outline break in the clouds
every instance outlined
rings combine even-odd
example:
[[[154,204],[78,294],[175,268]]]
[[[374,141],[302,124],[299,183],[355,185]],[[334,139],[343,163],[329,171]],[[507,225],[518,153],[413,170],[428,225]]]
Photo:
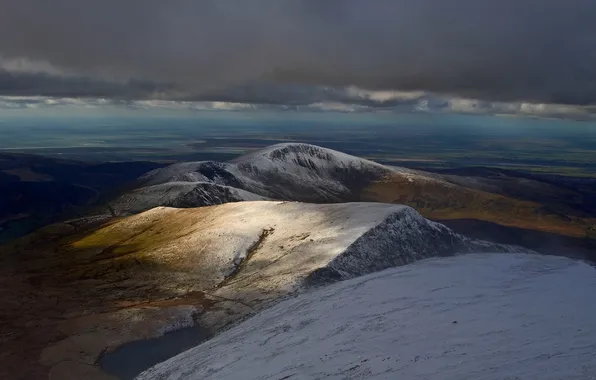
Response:
[[[193,0],[52,0],[0,1],[0,93],[7,95],[88,96],[135,99],[139,98],[295,104],[305,103],[340,102],[346,87],[382,91],[423,91],[491,101],[596,105],[596,0],[389,0],[252,0],[207,1]]]

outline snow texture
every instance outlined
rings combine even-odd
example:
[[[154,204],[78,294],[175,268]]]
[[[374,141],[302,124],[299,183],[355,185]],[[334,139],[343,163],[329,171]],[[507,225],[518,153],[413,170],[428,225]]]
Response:
[[[474,240],[455,233],[444,225],[425,219],[412,208],[407,207],[386,217],[384,221],[369,230],[326,266],[325,271],[333,270],[337,273],[335,277],[345,279],[382,270],[391,267],[401,266],[430,257],[441,256],[451,256],[457,253],[482,252],[531,252],[523,248],[507,245],[501,245],[485,241]]]
[[[484,380],[527,379],[558,380],[596,380],[596,304],[592,301],[596,290],[596,271],[586,264],[560,257],[517,254],[471,254],[456,257],[431,259],[339,283],[283,301],[221,334],[209,341],[156,366],[140,375],[139,380],[168,380],[325,379]]]
[[[115,201],[110,204],[112,212],[117,216],[133,214],[149,210],[157,206],[176,207],[183,208],[216,205],[231,202],[266,200],[267,198],[239,189],[223,185],[206,182],[170,182],[162,184],[144,187],[135,190],[120,197]]]

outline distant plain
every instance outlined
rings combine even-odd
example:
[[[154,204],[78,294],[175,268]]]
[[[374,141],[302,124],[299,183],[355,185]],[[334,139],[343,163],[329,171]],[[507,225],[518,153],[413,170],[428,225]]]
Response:
[[[68,159],[91,161],[152,161],[167,162],[197,160],[228,160],[255,149],[285,141],[304,142],[338,150],[385,164],[433,170],[475,166],[499,167],[522,171],[580,177],[596,177],[596,122],[449,114],[368,114],[280,112],[210,112],[193,113],[86,115],[65,116],[60,114],[46,115],[42,114],[16,118],[0,114],[0,152],[37,154]]]

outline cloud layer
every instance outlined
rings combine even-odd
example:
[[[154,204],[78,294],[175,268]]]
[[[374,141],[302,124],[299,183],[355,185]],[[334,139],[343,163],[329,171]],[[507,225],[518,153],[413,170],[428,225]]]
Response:
[[[3,115],[10,115],[12,111],[18,112],[26,109],[29,115],[32,109],[47,115],[44,111],[58,111],[60,115],[74,112],[97,111],[103,113],[147,111],[174,111],[177,116],[181,113],[210,112],[244,112],[303,112],[380,113],[456,113],[486,115],[507,115],[592,121],[596,120],[596,106],[581,106],[516,102],[492,102],[474,99],[435,96],[428,94],[405,93],[390,94],[386,92],[365,92],[367,102],[381,98],[378,103],[362,104],[363,95],[359,91],[350,102],[324,101],[301,105],[275,104],[264,104],[212,101],[133,100],[118,100],[102,98],[82,98],[26,96],[0,96],[0,111],[4,111]]]
[[[351,86],[373,90],[423,91],[486,100],[587,105],[596,103],[596,0],[291,0],[285,1],[263,0],[246,1],[148,0],[20,0],[0,2],[0,93],[6,95],[91,96],[137,99],[144,98],[298,104],[340,100]]]

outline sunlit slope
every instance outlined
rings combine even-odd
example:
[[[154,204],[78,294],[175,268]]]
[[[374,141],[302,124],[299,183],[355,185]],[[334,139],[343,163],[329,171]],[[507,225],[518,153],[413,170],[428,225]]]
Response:
[[[322,268],[329,269],[341,279],[380,269],[413,261],[431,255],[449,255],[474,249],[508,250],[495,244],[479,243],[456,234],[443,226],[425,219],[409,207],[379,203],[307,204],[292,202],[241,202],[209,207],[190,209],[158,208],[114,222],[70,243],[70,248],[93,254],[92,262],[77,269],[73,275],[94,278],[110,270],[156,270],[192,276],[204,289],[219,288],[247,279],[243,285],[284,289],[293,289],[315,271]]]

